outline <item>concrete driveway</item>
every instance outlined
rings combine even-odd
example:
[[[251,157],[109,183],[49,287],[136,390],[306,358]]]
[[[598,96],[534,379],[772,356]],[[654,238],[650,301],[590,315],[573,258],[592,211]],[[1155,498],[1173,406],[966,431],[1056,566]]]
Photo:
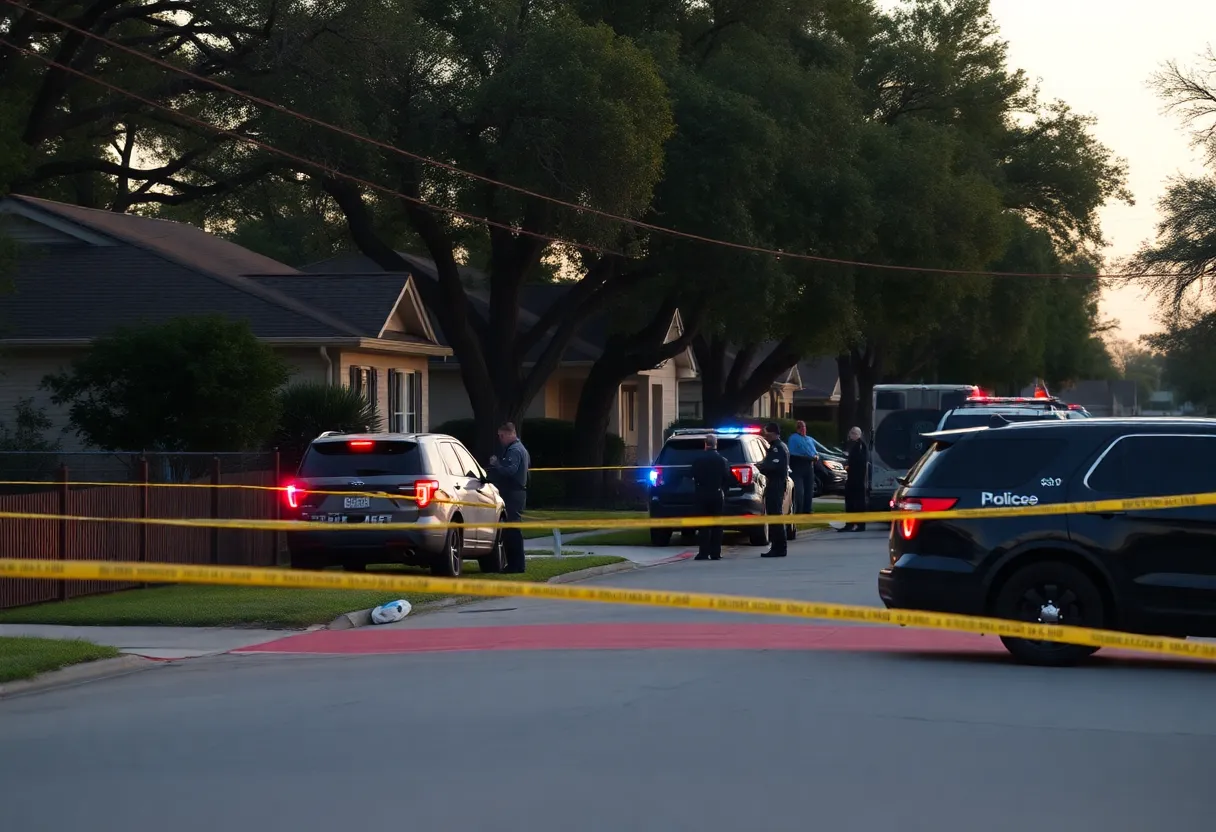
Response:
[[[278,652],[242,653],[162,666],[134,675],[0,703],[0,796],[5,828],[24,830],[77,826],[122,832],[289,829],[300,832],[387,828],[609,832],[624,830],[978,830],[994,832],[1042,828],[1111,832],[1210,830],[1216,803],[1207,782],[1216,726],[1210,666],[1110,660],[1067,671],[1017,667],[991,645],[895,629],[823,626],[725,615],[514,599],[496,599],[407,619],[398,626],[329,634],[342,639],[307,650],[307,633],[279,643]],[[757,549],[739,549],[717,564],[688,561],[597,579],[602,583],[878,604],[873,580],[884,556],[884,534],[877,532],[801,538],[785,560],[760,560]],[[531,633],[531,643],[492,641],[494,633]],[[396,641],[367,651],[373,639]]]

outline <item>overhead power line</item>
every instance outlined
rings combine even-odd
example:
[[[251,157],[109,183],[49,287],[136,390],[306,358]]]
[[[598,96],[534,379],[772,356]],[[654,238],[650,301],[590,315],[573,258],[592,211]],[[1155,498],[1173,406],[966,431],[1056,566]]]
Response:
[[[1022,272],[960,269],[870,262],[773,249],[714,238],[642,221],[561,199],[461,168],[456,165],[401,148],[295,110],[277,102],[235,88],[220,81],[203,76],[32,7],[19,0],[0,0],[8,5],[35,15],[48,22],[170,71],[290,117],[385,151],[471,179],[572,210],[654,233],[708,245],[798,261],[896,272],[967,276],[1046,278],[1127,279],[1173,277],[1172,273],[1118,273],[1106,274]],[[5,45],[50,65],[91,81],[117,93],[173,114],[217,133],[231,137],[321,171],[331,177],[344,179],[385,194],[399,197],[418,205],[464,219],[550,242],[600,253],[620,254],[600,246],[576,242],[525,230],[519,227],[438,205],[336,170],[328,166],[178,112],[159,103],[60,63],[19,45],[0,40]]]

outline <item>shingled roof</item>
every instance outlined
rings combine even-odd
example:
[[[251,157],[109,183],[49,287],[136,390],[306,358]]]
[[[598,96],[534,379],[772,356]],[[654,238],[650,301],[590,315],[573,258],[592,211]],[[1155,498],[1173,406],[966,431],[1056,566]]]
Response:
[[[0,338],[5,341],[94,339],[118,326],[161,322],[184,314],[215,313],[247,321],[257,337],[283,339],[393,338],[386,326],[407,288],[408,276],[379,274],[363,277],[307,274],[187,224],[92,209],[24,196],[10,196],[0,201],[0,223],[20,241],[28,243],[20,248],[11,279],[14,291],[0,295]]]

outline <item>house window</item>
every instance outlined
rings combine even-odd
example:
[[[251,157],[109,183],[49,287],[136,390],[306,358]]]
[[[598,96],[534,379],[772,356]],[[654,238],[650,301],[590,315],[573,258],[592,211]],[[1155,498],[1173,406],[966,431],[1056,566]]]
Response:
[[[389,370],[389,428],[390,432],[414,433],[422,430],[421,410],[422,392],[422,375],[419,371]]]
[[[349,386],[366,400],[378,407],[377,374],[377,368],[362,366],[351,366]]]
[[[702,401],[684,401],[679,404],[679,418],[683,420],[698,420],[702,418]]]
[[[636,388],[625,388],[623,391],[623,404],[625,429],[627,433],[633,433],[636,429],[637,393]]]

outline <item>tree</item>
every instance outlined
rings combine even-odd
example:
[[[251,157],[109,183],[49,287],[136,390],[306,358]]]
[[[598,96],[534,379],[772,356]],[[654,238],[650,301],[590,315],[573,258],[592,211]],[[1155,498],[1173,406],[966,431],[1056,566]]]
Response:
[[[90,446],[109,451],[206,452],[255,450],[261,448],[277,426],[281,409],[278,389],[290,376],[282,359],[253,335],[245,321],[230,321],[222,316],[178,317],[158,325],[120,328],[110,335],[96,340],[85,355],[73,361],[69,369],[43,380],[58,405],[68,405],[72,427]]]
[[[358,0],[333,11],[328,25],[344,35],[318,37],[293,72],[260,79],[260,88],[276,100],[386,142],[476,173],[617,215],[637,216],[648,206],[662,167],[663,147],[672,130],[670,103],[652,54],[603,25],[582,21],[557,0],[517,0],[455,5],[434,0],[392,6]],[[437,266],[438,280],[419,280],[418,289],[455,352],[486,451],[501,420],[518,420],[540,390],[583,321],[646,277],[618,254],[554,249],[545,237],[566,238],[618,253],[636,243],[617,223],[524,196],[495,185],[320,131],[301,131],[297,121],[279,117],[271,133],[280,146],[307,148],[311,156],[402,192],[406,198],[374,197],[357,184],[308,170],[341,209],[356,247],[387,271],[408,268],[396,252],[399,235],[384,232],[406,222]],[[567,255],[580,280],[539,322],[521,327],[518,303],[523,284],[542,273],[542,260],[555,252]],[[489,312],[485,316],[469,301],[457,263],[467,251],[485,251]],[[490,229],[443,209],[490,221]],[[537,355],[525,368],[524,355]]]
[[[1165,381],[1179,393],[1181,400],[1208,406],[1216,406],[1216,313],[1205,307],[1192,302],[1183,305],[1178,315],[1168,318],[1169,324],[1165,331],[1147,336],[1143,340],[1153,350],[1161,354],[1162,372]]]

